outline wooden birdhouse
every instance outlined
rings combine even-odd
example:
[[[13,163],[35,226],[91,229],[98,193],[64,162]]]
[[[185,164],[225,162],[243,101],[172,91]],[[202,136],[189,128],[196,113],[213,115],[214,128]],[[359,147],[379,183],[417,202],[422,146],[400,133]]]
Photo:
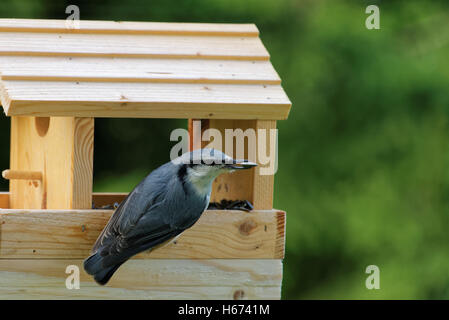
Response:
[[[248,200],[255,208],[248,212],[237,210],[207,210],[195,225],[174,242],[153,252],[140,254],[123,265],[105,287],[98,286],[84,271],[82,266],[100,232],[106,224],[114,210],[92,209],[92,202],[99,206],[122,201],[127,194],[115,193],[93,193],[94,117],[136,118],[188,118],[191,137],[211,129],[224,134],[227,129],[254,129],[258,144],[245,146],[245,155],[256,154],[261,145],[273,149],[276,142],[267,136],[260,139],[270,129],[276,129],[276,120],[287,119],[291,104],[280,84],[280,79],[270,62],[268,53],[261,41],[256,26],[252,24],[212,24],[79,21],[79,27],[68,26],[64,20],[34,20],[0,19],[0,97],[5,114],[11,118],[10,166],[2,175],[11,182],[9,192],[0,193],[0,299],[17,298],[54,298],[71,299],[75,298],[224,299],[280,299],[284,250],[285,212],[273,208],[273,174],[260,174],[264,167],[262,163],[255,169],[221,176],[214,182],[211,201],[232,200]],[[80,273],[80,288],[67,289],[68,276],[75,282],[78,268]],[[214,139],[212,145],[225,151],[226,142]],[[194,133],[196,122],[201,125],[200,133]],[[196,145],[192,139],[191,148],[204,146],[205,142]],[[272,152],[269,160],[275,160]]]

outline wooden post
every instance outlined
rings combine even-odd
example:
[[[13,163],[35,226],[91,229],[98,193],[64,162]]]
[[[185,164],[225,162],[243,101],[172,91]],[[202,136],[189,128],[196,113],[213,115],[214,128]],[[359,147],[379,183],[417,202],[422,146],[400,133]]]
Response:
[[[276,129],[276,121],[272,120],[230,120],[208,119],[206,120],[201,120],[201,138],[208,139],[212,141],[201,141],[201,148],[208,146],[226,152],[226,144],[230,147],[231,139],[226,139],[226,129],[241,129],[244,136],[247,129],[254,129],[255,137],[249,138],[251,132],[246,132],[244,157],[259,164],[257,168],[249,170],[235,172],[231,174],[222,175],[216,178],[213,185],[213,189],[211,197],[211,202],[218,202],[223,199],[232,200],[249,200],[257,210],[268,210],[273,208],[273,194],[274,174],[264,175],[261,174],[262,166],[257,155],[262,144],[258,143],[260,135],[265,134],[264,146],[267,146],[267,157],[269,154],[271,163],[275,161],[275,152],[269,152],[270,148],[276,150],[276,146],[271,146],[270,135],[269,136],[270,129]],[[193,143],[194,129],[193,119],[189,120],[190,145],[191,149],[196,149]],[[213,137],[214,133],[207,129],[216,129],[221,133],[222,141],[215,141]],[[236,145],[236,140],[233,141],[233,155],[237,158]],[[250,139],[256,139],[249,144]]]
[[[36,180],[10,179],[10,207],[20,209],[90,209],[92,204],[93,150],[94,118],[61,117],[11,117],[11,150],[10,167],[11,171],[21,171],[42,172],[42,180]]]

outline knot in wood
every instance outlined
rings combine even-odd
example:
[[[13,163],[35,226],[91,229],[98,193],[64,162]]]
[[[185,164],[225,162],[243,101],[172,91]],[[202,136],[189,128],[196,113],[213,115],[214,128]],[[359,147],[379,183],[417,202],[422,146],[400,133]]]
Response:
[[[240,234],[247,236],[257,227],[257,223],[253,220],[254,219],[248,218],[240,224],[239,229]]]
[[[237,290],[235,291],[233,296],[234,300],[240,300],[244,298],[245,294],[246,293],[242,290]]]

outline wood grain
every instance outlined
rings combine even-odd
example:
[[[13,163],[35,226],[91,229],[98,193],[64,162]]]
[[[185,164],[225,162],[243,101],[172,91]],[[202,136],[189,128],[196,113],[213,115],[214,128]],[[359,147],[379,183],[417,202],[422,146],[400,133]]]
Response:
[[[162,260],[153,259],[141,260],[133,259],[125,263],[117,272],[106,287],[99,286],[84,271],[82,267],[82,260],[41,260],[37,259],[27,260],[16,260],[0,259],[0,299],[232,299],[236,298],[251,299],[280,299],[280,294],[282,278],[282,261],[273,259],[269,260],[227,260],[223,259],[215,260]],[[70,276],[64,272],[68,265],[78,266],[80,271],[80,289],[68,290],[65,285],[66,278]]]
[[[280,78],[269,61],[208,60],[175,59],[107,58],[68,57],[0,56],[0,68],[2,75],[2,80],[65,81],[119,82],[202,83],[267,84],[280,84]]]
[[[268,259],[274,258],[279,259],[283,258],[283,247],[278,245],[284,243],[284,227],[285,213],[278,210],[255,211],[249,212],[226,210],[213,210],[205,212],[198,222],[190,229],[186,231],[174,242],[152,252],[146,252],[137,256],[138,258],[173,259],[189,258],[193,259],[232,258],[243,259],[247,258]],[[111,215],[112,210],[38,210],[0,209],[0,230],[1,234],[0,253],[0,259],[37,258],[80,259],[88,256],[95,241]]]
[[[196,23],[177,23],[155,22],[138,22],[116,21],[101,21],[79,20],[79,29],[67,27],[67,20],[33,19],[0,19],[0,31],[5,32],[32,32],[49,33],[53,32],[60,33],[89,33],[100,34],[104,33],[109,34],[152,34],[175,35],[206,35],[229,36],[251,36],[256,37],[259,33],[257,27],[253,24]]]
[[[3,106],[7,115],[60,116],[93,117],[119,117],[172,118],[259,119],[285,119],[288,115],[291,103],[280,85],[245,85],[162,83],[125,83],[107,82],[103,83],[87,82],[15,81],[3,81],[10,102]]]
[[[94,121],[92,117],[83,119],[70,117],[49,118],[43,122],[49,124],[43,129],[39,118],[31,117],[11,117],[11,156],[10,165],[12,170],[39,171],[43,173],[43,181],[10,180],[10,208],[49,209],[69,209],[73,208],[84,209],[91,209],[92,194],[93,129]]]
[[[231,36],[227,37],[211,36],[157,35],[108,34],[52,33],[17,32],[0,32],[0,55],[31,56],[69,56],[124,57],[159,58],[219,59],[246,60],[269,60],[269,54],[258,37],[247,37]]]
[[[280,85],[280,79],[269,60],[269,54],[258,36],[258,29],[252,24],[237,25],[221,24],[145,23],[98,21],[79,21],[80,29],[67,29],[65,20],[44,20],[0,19],[0,100],[7,116],[107,117],[158,118],[253,119],[278,120],[287,118],[291,103]]]
[[[73,149],[73,159],[72,180],[72,202],[69,208],[86,209],[90,209],[92,206],[93,171],[93,160],[94,126],[94,118],[74,118]]]
[[[253,182],[253,193],[254,209],[269,209],[273,207],[274,179],[274,172],[271,174],[265,174],[260,171],[264,168],[268,170],[267,165],[262,165],[259,158],[258,160],[259,166],[254,169]],[[275,152],[276,146],[272,146],[270,140],[270,130],[276,129],[276,121],[259,121],[255,121],[255,127],[258,132],[257,136],[264,135],[266,143],[263,146],[261,141],[257,141],[257,152],[260,153],[260,148],[264,149],[265,156],[269,157],[271,163],[275,163],[277,161]]]
[[[46,174],[44,152],[44,143],[38,134],[35,127],[35,119],[32,117],[11,117],[10,170],[38,171],[42,172],[44,177],[43,181],[9,180],[10,200],[10,204],[11,208],[41,208],[45,206],[45,190]]]

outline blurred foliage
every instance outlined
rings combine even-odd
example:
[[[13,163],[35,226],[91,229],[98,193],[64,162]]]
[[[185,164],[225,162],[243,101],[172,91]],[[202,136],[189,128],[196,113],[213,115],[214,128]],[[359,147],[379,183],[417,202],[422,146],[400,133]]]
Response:
[[[279,122],[279,169],[275,181],[275,206],[288,212],[286,257],[284,267],[283,297],[291,299],[312,298],[372,299],[383,298],[449,299],[449,173],[447,169],[449,126],[448,121],[449,89],[449,3],[445,1],[382,1],[204,0],[166,1],[108,0],[97,1],[1,0],[0,17],[65,18],[65,6],[76,3],[81,9],[81,19],[210,22],[255,22],[293,105],[289,120]],[[186,125],[184,120],[162,120],[97,119],[95,142],[95,191],[129,191],[145,174],[168,160],[170,129]],[[9,121],[1,116],[0,168],[8,168]],[[381,12],[381,30],[365,29],[365,7],[370,4],[378,4]],[[365,267],[372,264],[380,266],[381,290],[366,290],[365,285]],[[5,191],[8,185],[2,182],[1,187]]]

